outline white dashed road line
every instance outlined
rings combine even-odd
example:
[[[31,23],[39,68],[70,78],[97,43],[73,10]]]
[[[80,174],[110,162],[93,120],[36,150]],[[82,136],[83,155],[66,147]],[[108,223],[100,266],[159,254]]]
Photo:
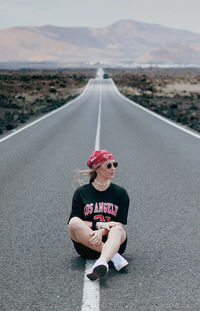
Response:
[[[82,311],[99,311],[100,309],[100,295],[99,280],[93,281],[89,280],[86,275],[92,268],[93,265],[95,261],[93,260],[87,260],[86,262],[86,266],[84,280],[83,292],[82,305]],[[102,86],[100,83],[99,96],[99,107],[97,125],[95,143],[95,150],[99,150],[100,148],[100,136],[101,120],[101,116],[102,96]]]
[[[84,279],[83,294],[82,303],[82,307],[81,311],[98,311],[100,310],[99,306],[100,302],[100,297],[99,280],[93,281],[91,281],[88,277],[87,279],[86,273],[88,273],[91,269],[94,264],[95,261],[93,260],[87,260],[86,262],[86,266]]]

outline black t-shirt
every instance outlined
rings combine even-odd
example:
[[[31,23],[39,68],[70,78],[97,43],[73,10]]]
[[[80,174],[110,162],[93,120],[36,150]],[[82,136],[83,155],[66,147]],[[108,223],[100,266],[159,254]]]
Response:
[[[79,187],[75,192],[73,197],[72,206],[72,210],[70,215],[69,220],[73,217],[76,216],[82,219],[82,220],[93,221],[93,219],[100,222],[107,221],[114,221],[119,222],[123,224],[127,224],[127,219],[129,204],[129,197],[125,189],[115,184],[111,183],[109,187],[104,191],[100,191],[96,190],[92,184],[87,184]]]

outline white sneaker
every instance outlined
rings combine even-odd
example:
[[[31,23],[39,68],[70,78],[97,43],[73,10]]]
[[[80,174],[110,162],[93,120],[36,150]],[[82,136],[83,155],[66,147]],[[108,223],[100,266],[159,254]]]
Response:
[[[105,259],[99,258],[94,265],[93,264],[92,270],[91,272],[87,274],[87,276],[90,280],[94,281],[105,276],[108,271],[109,268],[107,263]]]
[[[122,256],[118,253],[110,260],[113,262],[113,263],[116,270],[119,271],[128,265],[128,261]]]

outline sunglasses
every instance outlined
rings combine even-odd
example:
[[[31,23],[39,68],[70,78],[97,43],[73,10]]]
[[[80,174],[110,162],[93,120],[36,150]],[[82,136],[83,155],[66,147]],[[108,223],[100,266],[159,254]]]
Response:
[[[115,169],[118,165],[118,162],[111,162],[113,163],[108,163],[107,166],[108,169],[111,169],[112,165]]]

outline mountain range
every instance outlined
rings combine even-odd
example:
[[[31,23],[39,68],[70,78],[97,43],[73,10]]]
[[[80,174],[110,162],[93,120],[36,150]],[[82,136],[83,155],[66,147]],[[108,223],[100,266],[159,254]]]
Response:
[[[53,63],[59,65],[66,65],[72,63],[95,63],[100,62],[108,64],[121,63],[126,63],[179,64],[187,64],[200,65],[200,33],[196,33],[189,31],[173,29],[156,24],[152,24],[144,23],[132,20],[122,20],[103,28],[73,27],[60,27],[49,25],[38,27],[29,26],[23,27],[17,27],[0,30],[0,63],[37,63],[44,62]]]

